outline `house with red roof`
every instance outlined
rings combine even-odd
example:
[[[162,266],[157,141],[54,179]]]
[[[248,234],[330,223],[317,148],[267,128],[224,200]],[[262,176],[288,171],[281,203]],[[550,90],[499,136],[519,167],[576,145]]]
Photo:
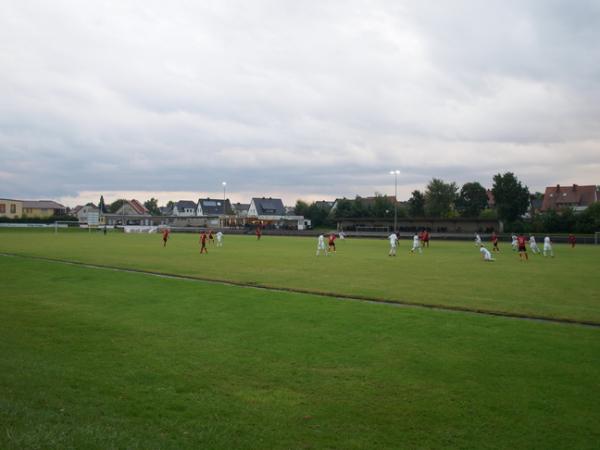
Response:
[[[597,186],[593,185],[586,185],[582,186],[575,184],[571,186],[562,186],[558,184],[555,186],[546,188],[541,209],[542,213],[549,210],[558,210],[566,208],[571,208],[576,211],[582,211],[592,204],[596,202],[600,201],[600,194]]]
[[[134,199],[130,200],[124,200],[120,208],[114,213],[103,213],[104,223],[111,225],[148,225],[152,223],[153,217],[143,204],[137,200]]]

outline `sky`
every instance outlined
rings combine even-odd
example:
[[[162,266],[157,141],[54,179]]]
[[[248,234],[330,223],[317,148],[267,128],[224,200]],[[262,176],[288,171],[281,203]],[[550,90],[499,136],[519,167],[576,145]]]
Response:
[[[181,0],[52,1],[6,0],[0,3],[0,197],[23,199],[54,199],[71,206],[105,197],[107,203],[121,197],[168,202],[224,194],[235,202],[249,202],[251,197],[282,197],[285,203],[395,193],[395,179],[389,172],[398,169],[398,198],[404,200],[435,177],[461,184],[475,180],[490,188],[494,174],[511,170],[533,192],[555,184],[600,184],[600,2],[583,0],[389,1]]]

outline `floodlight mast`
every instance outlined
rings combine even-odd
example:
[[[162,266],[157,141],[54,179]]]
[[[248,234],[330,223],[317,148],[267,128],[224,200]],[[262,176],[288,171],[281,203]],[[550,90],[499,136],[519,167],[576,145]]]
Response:
[[[394,232],[397,232],[397,178],[401,171],[397,170],[393,170],[389,172],[391,173],[389,174],[394,175],[395,183],[395,189],[394,208]]]
[[[226,210],[225,202],[226,196],[226,187],[227,183],[224,181],[222,182],[223,190],[223,216],[224,216],[223,220],[225,220]]]

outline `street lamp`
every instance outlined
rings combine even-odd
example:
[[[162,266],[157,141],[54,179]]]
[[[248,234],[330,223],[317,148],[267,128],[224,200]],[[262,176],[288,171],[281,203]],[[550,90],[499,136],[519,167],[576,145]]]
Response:
[[[395,183],[395,189],[394,208],[394,232],[397,232],[397,178],[401,171],[397,170],[393,170],[389,172],[391,173],[389,174],[394,175]]]
[[[225,204],[226,196],[226,186],[227,184],[224,180],[222,183],[224,195],[223,198],[223,216],[227,215],[226,214],[226,208]]]

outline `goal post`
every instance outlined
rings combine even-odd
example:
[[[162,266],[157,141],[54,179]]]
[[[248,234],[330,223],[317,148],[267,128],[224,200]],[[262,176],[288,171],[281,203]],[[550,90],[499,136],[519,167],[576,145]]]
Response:
[[[80,228],[80,224],[81,225],[79,221],[55,221],[54,224],[54,233],[57,234],[60,227],[61,228]]]

